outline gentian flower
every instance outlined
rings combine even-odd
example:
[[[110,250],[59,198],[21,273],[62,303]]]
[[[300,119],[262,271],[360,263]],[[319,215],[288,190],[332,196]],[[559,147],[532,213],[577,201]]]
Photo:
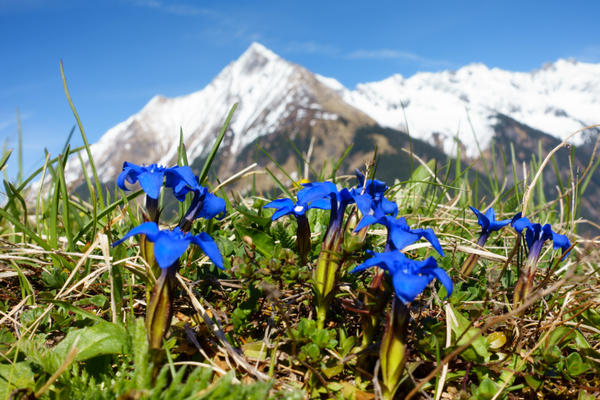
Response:
[[[357,187],[351,189],[350,192],[358,208],[361,212],[363,216],[367,215],[371,215],[378,218],[386,215],[390,215],[394,217],[398,214],[398,207],[396,203],[388,200],[384,197],[384,193],[389,188],[383,181],[367,179],[366,182],[364,175],[358,170],[355,171],[357,177],[358,183]]]
[[[200,247],[203,251],[218,268],[224,269],[223,260],[215,241],[205,232],[196,235],[184,232],[178,227],[171,230],[160,230],[155,222],[146,222],[132,229],[121,239],[113,243],[113,247],[118,245],[130,237],[136,235],[143,234],[149,241],[154,243],[154,254],[156,261],[161,269],[167,269],[176,263],[180,257],[187,249],[190,243],[192,243]]]
[[[126,191],[129,190],[125,184],[125,182],[132,184],[139,182],[142,189],[146,194],[146,203],[147,219],[150,221],[158,222],[159,215],[158,204],[158,198],[166,176],[166,186],[172,188],[175,195],[179,201],[183,201],[187,192],[193,187],[198,185],[197,180],[189,166],[177,166],[168,168],[155,164],[139,166],[128,162],[124,162],[122,171],[117,178],[117,186]]]
[[[387,227],[388,235],[387,237],[385,251],[400,250],[409,245],[414,243],[420,239],[424,238],[431,243],[432,247],[442,256],[444,256],[443,250],[434,232],[431,228],[424,229],[420,228],[416,229],[411,229],[407,223],[404,217],[398,219],[388,216],[382,216],[378,218],[372,215],[365,215],[356,227],[355,232],[360,230],[367,226],[374,224],[381,224]]]
[[[512,219],[512,225],[517,232],[520,233],[526,228],[526,233],[525,237],[529,252],[528,259],[531,259],[536,262],[541,254],[541,250],[545,241],[552,240],[554,249],[562,249],[564,255],[570,246],[569,238],[566,235],[558,234],[553,231],[550,224],[542,225],[538,223],[531,223],[527,217],[521,217],[521,212]]]
[[[391,312],[388,317],[386,327],[382,338],[379,352],[381,365],[383,398],[392,399],[399,385],[406,360],[406,337],[410,313],[405,305],[413,301],[427,286],[435,277],[444,285],[449,297],[453,289],[453,284],[446,271],[438,267],[435,259],[430,257],[423,261],[411,260],[397,250],[380,253],[367,252],[374,256],[353,269],[350,273],[355,273],[374,266],[378,266],[388,272],[391,277],[395,294],[392,304]]]
[[[351,273],[359,272],[371,267],[377,266],[387,271],[392,278],[393,285],[396,296],[404,303],[410,303],[421,293],[434,278],[438,279],[446,289],[449,297],[454,287],[452,281],[444,269],[438,267],[435,258],[430,257],[423,261],[412,260],[408,258],[403,254],[395,250],[382,253],[378,253],[368,252],[374,256],[352,270]]]
[[[473,207],[469,205],[469,207],[478,218],[478,223],[482,229],[480,236],[478,240],[478,245],[482,247],[484,246],[491,232],[499,230],[505,226],[511,223],[511,219],[508,219],[500,221],[495,221],[495,213],[492,207],[488,208],[485,214]]]
[[[314,183],[304,184],[304,188],[298,192],[298,198],[309,204],[324,199],[329,199],[330,205],[330,217],[328,226],[322,243],[322,247],[313,276],[313,289],[315,293],[316,303],[317,324],[319,328],[323,330],[327,311],[336,283],[340,266],[343,261],[342,254],[342,247],[344,236],[344,217],[346,207],[355,201],[347,188],[339,190],[333,182],[318,182]]]
[[[182,231],[178,226],[172,230],[160,230],[155,222],[146,222],[132,229],[121,239],[113,243],[113,247],[118,245],[130,237],[136,235],[143,235],[143,241],[152,243],[154,258],[160,269],[160,274],[152,290],[152,294],[149,299],[146,311],[146,326],[150,349],[160,349],[164,338],[169,328],[172,317],[173,294],[176,286],[176,272],[179,265],[179,259],[187,249],[190,243],[198,245],[218,268],[224,269],[222,256],[214,240],[205,232],[195,235]]]
[[[515,230],[519,233],[526,229],[525,240],[529,251],[524,269],[519,278],[515,287],[513,298],[515,305],[520,304],[526,297],[532,288],[538,261],[544,244],[548,240],[552,240],[554,249],[562,249],[562,257],[567,256],[567,252],[571,245],[567,236],[553,232],[550,224],[542,225],[538,223],[532,223],[527,217],[523,217],[519,212],[513,219],[511,224]]]
[[[158,199],[163,183],[165,176],[167,179],[166,187],[172,187],[178,200],[182,201],[181,192],[185,196],[187,186],[192,187],[197,184],[197,180],[190,168],[186,166],[179,166],[168,168],[154,164],[139,166],[128,162],[124,162],[122,171],[117,178],[117,185],[125,191],[130,190],[126,187],[125,182],[132,184],[138,182],[146,194],[153,199]]]
[[[173,189],[176,196],[178,195],[184,198],[186,193],[190,191],[195,192],[190,206],[183,218],[179,221],[179,226],[184,232],[188,232],[191,228],[194,220],[198,218],[211,219],[216,217],[220,220],[225,216],[226,208],[225,200],[214,195],[206,188],[197,184],[193,187],[186,186],[182,187],[180,182],[180,186],[176,187]],[[221,217],[217,217],[219,214]]]
[[[346,207],[354,202],[354,200],[348,189],[344,188],[338,191],[337,186],[332,182],[327,181],[325,182],[320,182],[305,184],[303,189],[298,192],[298,199],[302,198],[307,203],[311,203],[318,200],[329,199],[330,203],[330,217],[328,226],[323,243],[327,243],[328,248],[332,246],[335,241],[341,237],[342,224]]]
[[[275,208],[276,210],[271,219],[274,221],[286,215],[294,215],[297,222],[296,243],[302,264],[305,264],[308,255],[311,249],[311,232],[310,227],[306,213],[307,210],[312,208],[325,209],[329,209],[331,205],[328,199],[316,199],[309,203],[305,199],[306,191],[300,190],[297,196],[298,201],[295,203],[290,199],[277,199],[263,206],[263,208]]]
[[[495,212],[491,206],[484,214],[472,206],[468,206],[478,218],[478,223],[481,227],[480,235],[477,242],[478,246],[483,247],[488,239],[491,233],[498,230],[511,223],[511,219],[509,219],[498,221],[495,220]],[[470,275],[474,268],[479,258],[479,254],[471,253],[464,262],[461,268],[461,273],[466,276]]]

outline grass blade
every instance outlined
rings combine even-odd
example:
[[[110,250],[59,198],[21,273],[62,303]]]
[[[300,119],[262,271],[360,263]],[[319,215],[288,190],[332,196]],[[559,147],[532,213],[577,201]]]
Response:
[[[88,141],[82,124],[70,95],[67,84],[66,79],[64,72],[62,60],[60,62],[60,71],[65,93],[66,96],[71,109],[77,122],[84,144],[90,165],[93,175],[95,183],[97,195],[102,207],[104,206],[104,201],[100,184],[100,180],[97,173]],[[95,202],[95,198],[91,200]]]
[[[226,133],[231,120],[235,111],[237,107],[237,102],[232,107],[220,131],[208,157],[200,173],[199,178],[199,182],[201,185],[206,178],[211,165],[215,157],[219,147]]]

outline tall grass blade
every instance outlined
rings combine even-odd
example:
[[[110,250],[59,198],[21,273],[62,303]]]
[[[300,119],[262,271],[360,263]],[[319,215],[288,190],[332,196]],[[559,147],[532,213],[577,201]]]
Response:
[[[17,184],[21,184],[23,177],[23,147],[22,128],[20,114],[18,107],[16,110],[17,122],[18,144],[18,165],[17,180]]]
[[[67,188],[64,173],[64,168],[65,164],[61,159],[59,155],[58,170],[57,172],[60,189],[60,196],[62,199],[62,216],[65,233],[67,240],[67,244],[69,251],[74,251],[74,244],[73,239],[71,222],[70,215],[69,200]]]
[[[5,168],[8,161],[12,153],[12,150],[9,149],[9,150],[4,151],[2,157],[0,157],[0,170],[2,170]]]
[[[97,171],[93,159],[90,147],[82,124],[70,95],[67,84],[62,61],[61,59],[60,64],[60,71],[64,89],[67,100],[73,113],[80,131],[84,144],[90,165],[93,175],[96,188],[97,196],[99,200],[102,208],[104,206],[104,201],[100,184],[100,180],[98,176]],[[91,201],[96,201],[95,198],[90,197]],[[92,193],[89,194],[92,196]]]
[[[333,166],[330,178],[335,182],[335,177],[340,167],[351,151],[354,145],[352,142],[346,149],[340,159],[338,159],[334,166]]]
[[[202,184],[206,178],[211,165],[216,155],[220,145],[227,131],[227,129],[230,123],[238,104],[236,102],[232,107],[220,131],[208,157],[200,173],[199,178],[199,183]]]
[[[265,171],[269,174],[276,184],[285,195],[292,199],[295,197],[291,194],[291,193],[271,171],[266,167],[265,166]]]
[[[38,175],[46,168],[52,165],[58,161],[58,157],[54,157],[56,158],[51,159],[43,166],[34,171],[31,175],[20,184],[17,189],[20,192]],[[64,153],[64,157],[68,157],[70,155],[78,152],[84,148],[84,146],[80,146],[71,150],[68,154]],[[47,155],[47,150],[46,153]]]

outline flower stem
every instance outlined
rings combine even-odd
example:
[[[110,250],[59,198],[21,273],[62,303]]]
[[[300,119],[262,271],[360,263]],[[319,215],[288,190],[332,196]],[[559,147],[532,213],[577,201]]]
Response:
[[[405,305],[394,295],[392,307],[381,343],[380,352],[380,359],[383,382],[382,389],[384,399],[392,400],[399,386],[407,356],[406,342],[407,330],[409,318],[409,312]]]
[[[297,248],[301,263],[301,265],[305,265],[307,261],[308,254],[310,253],[311,247],[311,232],[309,222],[306,215],[301,215],[296,218],[297,222],[297,233],[296,242]]]
[[[170,326],[172,315],[173,292],[175,287],[175,274],[177,270],[178,262],[167,268],[162,270],[154,288],[146,312],[146,326],[149,344],[150,349],[160,349],[162,346],[162,341],[166,334]]]

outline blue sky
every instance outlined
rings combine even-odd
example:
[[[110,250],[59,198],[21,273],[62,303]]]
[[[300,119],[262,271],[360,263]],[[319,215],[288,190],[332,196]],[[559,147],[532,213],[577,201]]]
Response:
[[[600,37],[597,33],[597,17],[600,13],[600,2],[592,1],[552,1],[439,1],[419,2],[384,1],[374,2],[305,0],[301,2],[263,1],[107,0],[103,1],[51,0],[0,0],[0,139],[11,148],[16,148],[17,138],[16,108],[20,110],[25,144],[25,171],[31,172],[42,164],[44,147],[56,156],[75,121],[65,99],[59,72],[59,60],[63,60],[71,93],[90,141],[95,141],[108,129],[137,111],[155,94],[177,96],[201,89],[229,63],[234,60],[254,41],[262,43],[283,57],[320,74],[335,77],[350,89],[360,82],[379,80],[396,73],[409,76],[416,72],[455,69],[472,62],[482,62],[489,66],[512,70],[528,71],[560,58],[574,58],[581,61],[600,62]],[[14,153],[8,174],[14,177],[17,157]],[[72,144],[81,144],[78,131]]]

